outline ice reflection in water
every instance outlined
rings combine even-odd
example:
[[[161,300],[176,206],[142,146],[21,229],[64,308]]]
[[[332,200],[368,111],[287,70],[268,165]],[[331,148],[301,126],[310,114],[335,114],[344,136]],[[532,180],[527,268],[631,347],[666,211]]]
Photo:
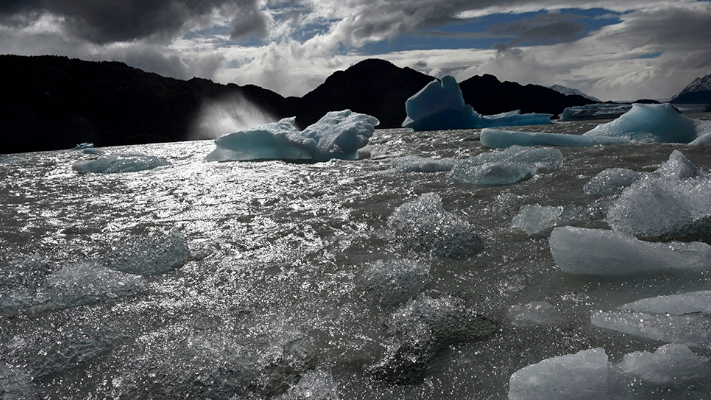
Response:
[[[582,186],[606,167],[652,172],[677,148],[698,167],[711,167],[707,148],[667,145],[644,145],[562,149],[564,165],[511,186],[479,187],[449,179],[446,172],[406,172],[393,167],[393,159],[404,156],[465,158],[483,152],[474,131],[406,133],[402,130],[377,131],[368,150],[371,158],[353,162],[299,163],[276,162],[210,163],[203,161],[213,142],[174,143],[112,149],[106,151],[138,151],[168,160],[172,165],[135,173],[78,175],[71,170],[72,163],[93,157],[72,151],[21,154],[27,163],[0,166],[4,177],[0,182],[0,315],[0,381],[7,393],[22,393],[28,398],[183,397],[202,398],[504,399],[513,371],[551,357],[602,346],[616,362],[627,352],[657,349],[659,343],[592,327],[589,318],[592,310],[608,310],[643,297],[711,288],[708,274],[664,275],[625,280],[567,276],[554,265],[545,234],[531,236],[510,227],[522,204],[564,208],[562,219],[587,228],[608,228],[603,218],[610,201],[585,196]],[[418,337],[432,337],[448,319],[431,317],[448,313],[452,307],[416,314],[393,331],[392,325],[410,301],[456,305],[463,315],[480,315],[496,323],[496,331],[485,338],[447,338],[434,346],[412,384],[398,384],[371,372],[400,344],[419,346]],[[409,246],[391,224],[395,209],[430,192],[439,196],[443,212],[472,229],[482,247],[461,257],[446,257],[425,245]],[[546,300],[563,314],[565,323],[517,328],[507,316],[511,306]],[[163,266],[140,274],[135,260],[157,252],[142,251],[139,242],[170,250]],[[585,132],[591,128],[587,122],[546,125],[545,131]],[[182,236],[189,249],[182,263],[167,262],[181,247],[171,241],[171,231]],[[404,278],[402,270],[421,276],[422,284]],[[708,349],[695,349],[702,357],[711,355]],[[372,266],[390,269],[376,275]]]

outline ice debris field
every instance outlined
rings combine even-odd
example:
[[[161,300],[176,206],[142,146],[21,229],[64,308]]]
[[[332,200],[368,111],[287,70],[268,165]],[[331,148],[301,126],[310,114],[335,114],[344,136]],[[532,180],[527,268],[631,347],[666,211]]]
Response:
[[[542,240],[559,270],[571,279],[605,279],[622,281],[662,276],[673,278],[711,272],[711,172],[695,165],[680,151],[672,150],[667,160],[653,170],[636,170],[618,167],[604,169],[583,185],[584,196],[605,212],[596,227],[577,227],[581,217],[575,205],[519,204],[506,229],[509,236]],[[460,261],[486,251],[486,239],[479,228],[462,214],[445,209],[441,194],[430,192],[401,203],[384,219],[389,239],[399,253],[413,256],[369,262],[351,283],[365,303],[375,308],[395,308],[383,334],[391,344],[380,358],[367,367],[367,373],[380,381],[408,385],[418,383],[443,350],[454,343],[484,340],[495,335],[500,323],[473,311],[456,295],[429,296],[422,291],[433,279],[430,267],[418,254]],[[569,111],[571,121],[587,113],[606,117],[620,113],[619,117],[581,134],[509,131],[489,128],[511,125],[550,124],[550,115],[508,113],[496,116],[481,116],[463,102],[460,89],[451,76],[431,83],[407,101],[404,126],[416,131],[483,127],[479,139],[487,149],[473,156],[436,158],[410,155],[388,159],[392,174],[440,174],[447,184],[486,188],[512,185],[561,169],[566,161],[560,149],[551,147],[628,146],[655,143],[680,143],[698,147],[711,144],[710,123],[687,118],[668,105],[635,104],[623,109],[589,108]],[[600,347],[543,358],[510,374],[507,398],[528,400],[664,398],[659,393],[681,394],[686,386],[703,385],[711,376],[707,355],[711,348],[711,290],[693,290],[670,294],[652,293],[643,299],[589,313],[589,325],[609,332],[660,342],[654,351],[630,351],[614,360]],[[17,286],[0,304],[3,313],[53,311],[146,292],[153,279],[183,266],[191,256],[184,236],[177,232],[126,239],[124,248],[68,264],[46,276],[39,285],[24,285],[21,277],[3,277]],[[333,160],[357,160],[375,132],[378,121],[374,117],[346,110],[330,113],[301,132],[292,118],[220,136],[205,161],[238,161],[271,160],[322,162]],[[104,155],[102,150],[84,143],[76,148],[93,159],[73,164],[76,173],[125,173],[172,167],[166,158],[125,151]],[[514,327],[567,326],[569,317],[548,301],[537,300],[509,307],[505,318]],[[28,159],[14,156],[0,160],[3,168],[23,167]],[[314,369],[301,377],[305,386],[309,379],[333,379]],[[504,191],[496,198],[502,203],[517,201]],[[286,391],[298,397],[299,386],[293,385]],[[689,398],[701,398],[695,390]]]

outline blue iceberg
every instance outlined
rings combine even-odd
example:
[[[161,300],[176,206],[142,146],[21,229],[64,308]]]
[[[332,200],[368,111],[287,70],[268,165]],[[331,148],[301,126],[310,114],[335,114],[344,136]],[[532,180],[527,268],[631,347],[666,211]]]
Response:
[[[670,104],[633,104],[632,109],[614,121],[600,125],[582,135],[590,137],[621,137],[636,141],[659,143],[689,143],[697,138],[696,126],[693,120],[680,114]]]
[[[538,132],[533,132],[511,131],[486,128],[482,130],[480,138],[482,145],[492,148],[506,148],[514,145],[525,146],[534,146],[538,145],[549,146],[586,147],[599,145],[626,144],[631,143],[628,139],[621,137],[587,136]]]
[[[205,157],[207,161],[287,160],[302,160],[325,161],[333,159],[358,159],[358,149],[367,145],[370,138],[379,122],[376,118],[369,115],[344,110],[336,112],[329,112],[317,122],[300,132],[295,125],[295,117],[285,118],[277,122],[223,135],[215,139],[216,149]]]
[[[444,76],[441,81],[435,80],[426,85],[423,89],[408,99],[405,104],[407,115],[401,126],[420,131],[458,129],[469,129],[490,127],[547,124],[551,123],[552,114],[521,114],[518,110],[490,116],[481,116],[469,105],[464,104],[462,93],[458,84],[452,76]]]

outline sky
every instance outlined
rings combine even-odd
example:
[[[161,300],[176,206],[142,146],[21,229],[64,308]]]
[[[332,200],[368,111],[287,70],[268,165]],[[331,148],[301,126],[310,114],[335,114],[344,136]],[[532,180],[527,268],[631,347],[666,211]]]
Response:
[[[378,58],[437,77],[452,75],[460,82],[474,75],[493,74],[501,80],[549,86],[555,84],[575,88],[603,100],[668,99],[698,77],[711,74],[711,1],[682,0],[609,0],[591,1],[561,0],[127,0],[0,0],[0,54],[42,55],[51,54],[96,61],[120,61],[143,70],[179,79],[204,78],[223,83],[254,84],[287,96],[301,96],[314,89],[331,74],[368,58]]]

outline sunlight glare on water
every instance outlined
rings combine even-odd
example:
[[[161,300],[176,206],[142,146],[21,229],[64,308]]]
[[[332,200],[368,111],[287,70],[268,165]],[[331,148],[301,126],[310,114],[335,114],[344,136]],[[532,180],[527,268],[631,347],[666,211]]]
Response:
[[[136,151],[167,159],[171,165],[141,172],[110,174],[76,174],[71,164],[94,157],[72,150],[22,154],[27,164],[0,166],[0,247],[0,382],[22,398],[97,398],[402,399],[504,399],[512,372],[542,359],[602,346],[614,361],[631,351],[657,349],[659,343],[593,327],[589,319],[591,310],[607,310],[644,297],[711,288],[708,274],[652,276],[621,280],[572,276],[562,273],[551,256],[546,232],[530,236],[510,226],[522,205],[560,206],[567,221],[576,226],[610,229],[604,219],[607,202],[584,196],[582,186],[603,169],[621,167],[645,172],[654,171],[676,148],[705,172],[711,165],[708,148],[643,144],[562,149],[563,168],[543,171],[515,185],[484,187],[453,181],[446,172],[400,172],[391,163],[402,156],[467,158],[488,150],[481,147],[476,130],[438,132],[376,131],[364,160],[294,163],[275,161],[214,163],[202,160],[215,146],[210,140],[103,149],[109,152]],[[412,242],[415,232],[398,232],[391,218],[397,208],[432,192],[441,200],[441,219],[480,238],[481,249],[460,256],[430,248],[430,242]],[[566,317],[563,324],[523,327],[513,326],[507,316],[511,306],[546,300]],[[599,122],[559,123],[539,128],[547,131],[584,132]],[[373,372],[403,369],[403,375],[392,379]],[[437,240],[437,223],[431,231],[416,233]],[[438,326],[446,315],[459,322]],[[149,263],[151,272],[132,268]],[[709,349],[696,349],[699,355],[710,356]]]

